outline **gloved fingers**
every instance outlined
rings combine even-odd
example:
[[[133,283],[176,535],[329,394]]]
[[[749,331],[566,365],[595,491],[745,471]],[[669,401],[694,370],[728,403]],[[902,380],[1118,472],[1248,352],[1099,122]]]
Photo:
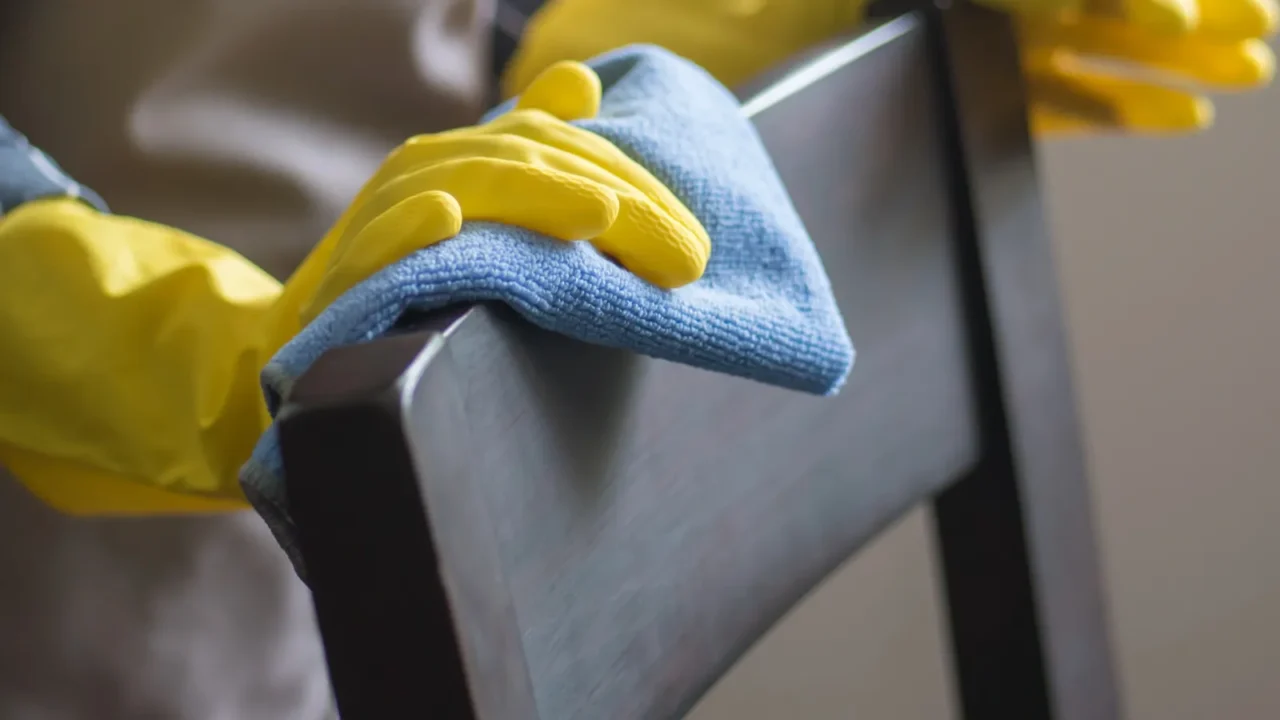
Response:
[[[1067,13],[1078,13],[1086,0],[1034,0],[1030,3],[1026,0],[983,0],[982,5],[1003,11],[1008,14],[1023,16],[1046,16],[1057,17]]]
[[[432,164],[448,158],[459,159],[469,156],[484,156],[519,162],[535,162],[594,181],[621,194],[640,193],[656,203],[669,216],[682,224],[691,232],[710,242],[700,222],[668,188],[645,168],[605,139],[589,131],[558,120],[539,110],[515,110],[478,127],[412,138],[398,150],[388,164],[407,178],[409,169]]]
[[[375,213],[375,208],[391,206],[426,188],[445,190],[458,200],[464,220],[489,220],[522,227],[564,240],[590,239],[595,246],[641,278],[665,288],[678,287],[700,278],[710,253],[710,241],[700,224],[693,230],[645,194],[609,174],[606,179],[620,187],[616,190],[604,183],[550,166],[492,157],[463,157],[431,162],[378,190],[360,214]],[[554,148],[540,145],[546,152],[560,152]],[[357,217],[351,227],[360,227],[362,221]],[[595,173],[600,169],[587,163]]]
[[[1209,0],[1201,3],[1200,14],[1200,24],[1196,29],[1196,33],[1210,39],[1225,42],[1239,40],[1268,38],[1276,32],[1280,17],[1275,0]]]
[[[388,181],[375,186],[375,193],[382,193],[398,184],[415,185],[415,172],[443,162],[486,158],[545,167],[580,176],[619,191],[635,191],[630,185],[604,168],[571,151],[516,135],[488,132],[477,132],[475,128],[470,128],[465,132],[454,131],[412,138],[401,146],[388,161]]]
[[[431,190],[405,198],[362,227],[350,238],[345,237],[336,249],[323,279],[312,298],[301,311],[301,322],[305,326],[346,291],[386,267],[421,249],[455,236],[460,230],[463,219],[462,211],[456,199],[446,192]]]
[[[562,0],[552,0],[542,4],[525,25],[522,39],[503,71],[500,84],[502,98],[509,98],[523,92],[544,68],[558,60],[584,60],[617,43],[600,30],[612,30],[615,23],[601,23],[597,18],[600,8],[598,3],[576,3],[582,7],[569,6]],[[623,5],[623,10],[630,11],[634,9]],[[595,42],[591,42],[591,35],[596,35]]]
[[[618,193],[623,205],[618,222],[594,242],[597,248],[616,259],[626,268],[647,281],[664,288],[680,287],[701,277],[710,253],[710,238],[696,216],[660,181],[616,146],[592,132],[564,123],[548,123],[539,113],[513,112],[495,119],[489,125],[491,130],[530,139],[542,145],[558,148],[589,160],[623,183]]]
[[[705,270],[711,251],[711,244],[705,232],[695,232],[645,195],[632,194],[621,196],[620,214],[612,226],[592,240],[592,244],[602,252],[618,261],[623,267],[639,277],[661,288],[672,289],[686,285],[700,278]]]
[[[426,165],[440,161],[493,154],[498,158],[517,159],[525,155],[536,156],[539,148],[530,143],[511,140],[481,130],[484,125],[463,127],[435,133],[412,136],[391,152],[364,186],[361,195],[366,197]],[[357,203],[365,198],[357,197]]]
[[[1067,118],[1096,127],[1116,127],[1119,122],[1119,113],[1113,102],[1113,98],[1095,93],[1092,88],[1068,74],[1061,72],[1056,65],[1027,59],[1024,63],[1024,71],[1027,81],[1028,104],[1034,111],[1049,112],[1056,117]]]
[[[1182,132],[1203,129],[1213,122],[1213,106],[1207,99],[1187,92],[1148,83],[1110,76],[1083,69],[1060,66],[1052,73],[1028,73],[1028,89],[1032,110],[1049,110],[1059,115],[1071,117],[1096,127],[1112,127],[1129,131]]]
[[[1076,116],[1065,114],[1051,107],[1041,106],[1032,104],[1030,108],[1029,115],[1029,122],[1033,134],[1039,137],[1059,137],[1084,135],[1107,129],[1120,129],[1113,122],[1109,124],[1088,121]]]
[[[1017,17],[1045,21],[1063,21],[1082,17],[1111,20],[1121,22],[1164,34],[1178,34],[1192,31],[1200,23],[1201,13],[1198,0],[982,0],[982,4],[1002,10]]]
[[[409,253],[457,234],[463,220],[489,220],[526,228],[564,240],[580,240],[597,236],[612,224],[618,215],[618,194],[607,186],[576,174],[572,170],[600,172],[583,159],[518,138],[457,137],[441,145],[445,150],[425,158],[417,170],[404,171],[382,186],[371,180],[353,206],[322,244],[286,287],[286,293],[305,308],[298,313],[303,326],[346,290]],[[505,154],[516,159],[510,160],[492,156]],[[530,164],[539,158],[548,165]]]
[[[588,160],[622,181],[624,186],[643,193],[670,215],[694,232],[705,236],[705,231],[699,221],[665,184],[652,175],[648,170],[606,139],[590,131],[566,123],[546,122],[545,115],[535,112],[512,112],[494,119],[486,125],[491,131],[527,138],[543,145],[555,147]]]
[[[487,220],[521,227],[565,241],[589,239],[603,233],[615,222],[619,212],[619,195],[611,189],[588,179],[552,168],[507,161],[479,158],[454,161],[437,164],[416,173],[431,186],[444,189],[458,199],[465,220]]]
[[[701,277],[710,254],[710,239],[699,221],[662,182],[606,139],[567,123],[598,114],[602,91],[598,75],[579,62],[559,62],[538,74],[518,99],[514,110],[484,125],[412,138],[395,151],[365,188],[363,204],[346,226],[353,229],[381,219],[408,199],[429,190],[440,190],[456,199],[463,219],[500,221],[564,240],[592,239],[594,245],[640,277],[664,288],[678,287]]]
[[[1170,36],[1155,36],[1119,22],[1106,20],[1083,20],[1073,23],[1051,23],[1025,22],[1020,34],[1030,56],[1045,48],[1081,57],[1116,62],[1177,76],[1198,83],[1225,88],[1247,88],[1265,84],[1274,73],[1274,56],[1266,44],[1258,40],[1218,42],[1196,35]]]
[[[1201,15],[1201,3],[1196,0],[1120,0],[1116,2],[1112,0],[1093,0],[1092,5],[1104,4],[1120,6],[1120,12],[1118,16],[1126,25],[1163,35],[1180,34],[1193,31],[1200,23]]]
[[[710,253],[710,240],[699,223],[692,228],[648,195],[609,172],[603,182],[547,165],[536,165],[520,160],[475,156],[436,161],[434,157],[427,164],[382,188],[368,203],[371,208],[398,201],[400,196],[422,188],[444,189],[458,199],[465,220],[489,220],[522,227],[564,240],[590,239],[597,248],[640,277],[663,288],[678,287],[700,278]],[[551,144],[533,143],[548,153],[560,152]],[[602,170],[587,162],[592,175]],[[648,172],[641,168],[630,175]],[[674,196],[671,201],[683,210]]]
[[[1116,21],[1146,32],[1165,37],[1192,33],[1222,41],[1265,38],[1275,32],[1277,24],[1277,9],[1275,0],[1084,0],[1076,15],[1092,19]],[[1002,7],[1023,15],[1044,15],[1025,11],[1025,0],[998,0]]]
[[[543,113],[562,122],[592,118],[598,113],[602,95],[602,88],[598,75],[585,64],[574,61],[562,61],[552,65],[538,75],[517,101],[515,113],[526,114],[531,111]],[[393,153],[380,170],[379,175],[393,176],[419,164],[441,159],[447,154],[458,157],[458,143],[468,140],[475,143],[500,134],[488,124],[411,138]],[[474,151],[475,155],[484,153],[482,148]]]
[[[545,112],[562,121],[571,121],[592,118],[598,114],[602,96],[601,81],[596,73],[583,63],[565,59],[550,66],[538,74],[518,98],[516,104],[517,109],[533,109]]]

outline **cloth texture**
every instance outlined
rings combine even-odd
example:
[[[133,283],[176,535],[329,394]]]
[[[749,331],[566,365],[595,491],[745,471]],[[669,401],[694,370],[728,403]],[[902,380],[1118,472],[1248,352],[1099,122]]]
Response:
[[[106,205],[97,194],[69,177],[55,162],[39,149],[31,145],[26,137],[11,127],[4,118],[0,116],[0,215],[8,212],[23,203],[41,198],[62,196],[81,199],[102,211],[106,211]]]
[[[637,45],[592,61],[606,89],[599,117],[575,123],[608,139],[662,180],[701,221],[712,239],[712,256],[702,280],[671,292],[657,289],[620,268],[585,243],[560,243],[517,228],[488,223],[465,223],[459,236],[420,252],[379,273],[341,297],[269,362],[262,377],[269,407],[275,413],[300,375],[329,348],[372,339],[392,329],[403,314],[463,302],[502,301],[541,327],[589,342],[629,349],[652,356],[812,393],[829,394],[838,390],[853,363],[854,352],[817,253],[750,122],[742,114],[735,98],[703,70],[659,48]],[[240,476],[246,493],[301,570],[283,479],[279,444],[274,427],[264,436]]]
[[[170,225],[234,248],[282,279],[326,232],[389,151],[410,135],[470,124],[482,115],[491,92],[489,0],[8,0],[0,3],[0,113],[75,179],[104,195],[113,211]],[[336,718],[309,594],[260,518],[253,512],[171,519],[86,519],[57,514],[0,471],[0,638],[0,718],[127,720],[156,717],[189,720],[316,720]]]

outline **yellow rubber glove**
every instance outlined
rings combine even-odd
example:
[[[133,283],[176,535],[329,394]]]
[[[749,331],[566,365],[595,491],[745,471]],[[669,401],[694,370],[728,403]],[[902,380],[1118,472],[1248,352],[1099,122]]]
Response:
[[[236,472],[269,420],[255,376],[270,354],[261,325],[281,292],[279,283],[228,249],[161,225],[101,213],[72,199],[56,199],[25,203],[0,219],[0,341],[7,351],[0,355],[0,462],[48,504],[69,513],[207,512],[244,507],[235,482]]]
[[[1197,129],[1211,122],[1212,104],[1200,95],[1169,84],[1167,76],[1220,89],[1241,89],[1263,85],[1272,77],[1272,53],[1260,39],[1274,31],[1277,16],[1275,0],[982,0],[984,4],[1017,15],[1034,127],[1039,134],[1118,129],[1141,132]],[[551,0],[533,17],[502,81],[506,94],[518,93],[545,65],[564,58],[583,59],[626,44],[642,42],[662,45],[700,64],[728,86],[739,84],[803,49],[856,28],[866,4],[861,0],[653,0],[643,3],[620,0]]]
[[[485,124],[410,139],[390,156],[291,282],[302,295],[316,293],[316,301],[304,304],[322,309],[357,280],[423,246],[403,219],[415,215],[414,204],[442,202],[428,192],[444,187],[463,207],[465,219],[502,221],[566,240],[586,240],[638,276],[662,288],[676,288],[701,278],[711,252],[710,240],[697,218],[654,176],[605,139],[568,122],[593,117],[599,112],[602,92],[599,77],[582,63],[565,61],[547,67],[521,97],[514,110]]]
[[[1022,14],[1019,19],[1019,32],[1030,97],[1032,126],[1040,133],[1078,133],[1106,129],[1133,132],[1182,132],[1202,129],[1212,124],[1213,105],[1203,92],[1243,90],[1267,85],[1274,72],[1274,54],[1261,38],[1274,32],[1278,16],[1274,0],[1183,0],[1159,12],[1143,4],[1127,13],[1095,0],[1088,0],[1080,11],[1052,15]]]
[[[284,287],[231,250],[159,224],[101,213],[69,198],[24,204],[0,219],[0,438],[0,460],[38,496],[62,511],[80,514],[136,514],[219,511],[245,507],[235,475],[269,421],[257,375],[269,357],[332,300],[370,274],[416,250],[456,235],[464,219],[483,219],[527,227],[566,241],[588,239],[640,274],[670,287],[697,278],[709,254],[709,240],[699,222],[659,181],[610,144],[557,118],[593,116],[600,104],[600,82],[588,68],[573,63],[555,67],[536,82],[516,112],[480,127],[414,138],[395,151]]]
[[[865,3],[858,0],[623,0],[550,0],[530,19],[518,48],[503,75],[502,86],[505,97],[520,93],[542,69],[560,60],[585,60],[606,51],[634,43],[648,43],[665,47],[700,65],[728,87],[738,85],[806,48],[856,28],[863,16]]]

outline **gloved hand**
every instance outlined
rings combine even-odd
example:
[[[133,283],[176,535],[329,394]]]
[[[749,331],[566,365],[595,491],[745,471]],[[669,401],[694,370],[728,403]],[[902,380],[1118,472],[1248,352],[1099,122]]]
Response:
[[[0,400],[0,460],[39,497],[63,511],[82,514],[211,511],[245,507],[235,476],[269,421],[258,380],[259,371],[274,352],[342,292],[404,255],[455,235],[463,220],[488,220],[522,226],[565,241],[588,240],[642,276],[669,288],[697,279],[709,256],[710,242],[698,221],[659,181],[605,140],[563,120],[594,115],[600,102],[600,82],[587,67],[571,63],[552,68],[532,86],[516,110],[486,125],[412,139],[391,155],[336,224],[284,286],[229,249],[162,225],[102,213],[69,198],[25,203],[0,219]]]
[[[559,60],[586,60],[601,53],[633,43],[660,45],[698,64],[727,86],[734,87],[806,48],[855,28],[864,16],[865,0],[650,0],[646,3],[629,0],[549,0],[533,15],[501,81],[505,97],[520,93],[542,69]]]
[[[1138,132],[1203,128],[1211,121],[1212,107],[1207,99],[1152,78],[1153,73],[1177,76],[1218,89],[1241,89],[1265,84],[1272,74],[1272,52],[1259,40],[1275,30],[1276,0],[982,0],[983,4],[1016,14],[1030,97],[1030,116],[1037,133],[1054,133],[1118,129]],[[863,17],[864,0],[652,0],[646,4],[618,0],[551,0],[533,17],[503,79],[504,92],[514,95],[549,62],[567,58],[583,59],[628,43],[643,42],[662,45],[700,64],[728,86],[741,83],[807,47],[854,29]],[[1106,69],[1086,65],[1094,59],[1109,63]]]
[[[1081,12],[1063,14],[1022,13],[1018,21],[1024,68],[1027,74],[1033,127],[1040,133],[1090,132],[1101,128],[1135,132],[1176,132],[1202,129],[1212,124],[1213,105],[1200,89],[1239,90],[1266,85],[1274,73],[1274,56],[1262,39],[1276,28],[1277,10],[1274,0],[1189,0],[1170,6],[1185,13],[1108,9],[1102,0],[1086,0]]]
[[[565,240],[586,240],[637,275],[663,288],[676,288],[700,278],[710,254],[710,240],[698,220],[660,181],[605,139],[568,123],[598,114],[602,92],[599,79],[589,67],[577,62],[560,62],[547,67],[519,99],[514,110],[482,125],[412,138],[394,151],[290,282],[286,293],[297,297],[304,324],[358,280],[424,246],[423,233],[412,220],[424,210],[438,211],[443,224],[426,234],[442,239],[456,234],[463,219],[505,222]]]

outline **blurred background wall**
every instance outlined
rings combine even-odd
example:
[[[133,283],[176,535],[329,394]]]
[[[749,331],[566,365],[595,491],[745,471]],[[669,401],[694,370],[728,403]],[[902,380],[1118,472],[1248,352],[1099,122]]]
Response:
[[[1050,142],[1041,148],[1041,168],[1074,351],[1075,376],[1098,514],[1117,659],[1129,718],[1136,720],[1249,720],[1280,717],[1280,195],[1280,86],[1266,92],[1222,100],[1214,130],[1196,137],[1150,140],[1109,138]],[[917,511],[847,566],[782,624],[705,699],[693,718],[928,719],[954,717],[927,516]]]

